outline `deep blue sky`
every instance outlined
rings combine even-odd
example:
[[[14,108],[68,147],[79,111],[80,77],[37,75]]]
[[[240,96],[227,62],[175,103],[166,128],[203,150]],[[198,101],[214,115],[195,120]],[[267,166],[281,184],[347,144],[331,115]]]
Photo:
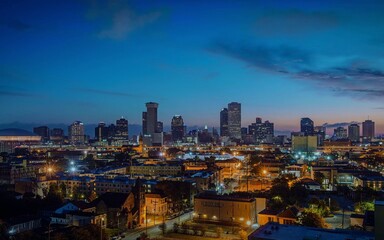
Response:
[[[255,1],[144,1],[70,1],[34,1],[2,0],[0,4],[0,92],[1,113],[0,124],[14,121],[44,123],[69,123],[75,120],[80,120],[86,123],[111,122],[124,115],[131,123],[141,123],[141,114],[147,101],[159,102],[159,118],[168,126],[173,114],[182,114],[187,125],[218,125],[220,109],[232,101],[242,102],[243,126],[249,124],[257,116],[275,123],[277,129],[297,129],[301,117],[311,117],[316,124],[358,121],[362,121],[369,117],[377,123],[379,132],[384,132],[384,1],[334,1]]]

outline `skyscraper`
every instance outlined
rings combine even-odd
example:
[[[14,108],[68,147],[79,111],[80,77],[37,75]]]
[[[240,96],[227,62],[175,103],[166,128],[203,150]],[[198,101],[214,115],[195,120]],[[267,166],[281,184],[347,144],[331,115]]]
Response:
[[[72,144],[79,145],[84,144],[85,140],[84,131],[84,126],[82,122],[80,121],[76,121],[68,127],[69,137],[69,139]]]
[[[314,122],[309,118],[302,118],[300,124],[301,132],[304,133],[304,136],[313,136],[314,132]]]
[[[108,128],[107,128],[105,123],[104,122],[100,122],[96,128],[95,129],[95,139],[99,142],[107,140],[108,136]]]
[[[348,139],[352,142],[360,142],[360,126],[357,124],[352,124],[348,126]]]
[[[116,120],[115,134],[114,138],[116,139],[114,140],[121,141],[128,140],[128,120],[124,119],[126,118],[121,117],[120,119]]]
[[[146,133],[148,134],[152,134],[156,132],[156,128],[158,120],[157,119],[157,113],[158,103],[153,102],[150,102],[146,103],[147,110],[146,115]]]
[[[147,111],[143,113],[143,135],[144,133],[143,143],[147,146],[161,146],[163,143],[163,132],[162,134],[163,128],[163,124],[157,120],[157,113],[158,103],[152,102],[147,102],[146,105]]]
[[[142,115],[142,134],[145,135],[147,134],[147,112],[143,112]]]
[[[369,139],[369,140],[374,138],[375,136],[375,122],[374,122],[371,120],[366,120],[362,123],[363,133],[363,138],[365,139]]]
[[[241,104],[236,102],[232,102],[228,104],[228,127],[229,137],[235,139],[241,139]]]
[[[229,136],[228,129],[228,110],[227,108],[223,108],[220,112],[220,136]]]
[[[184,124],[182,116],[178,115],[176,115],[172,118],[171,125],[172,139],[174,142],[181,141],[182,141],[185,133],[184,132]]]

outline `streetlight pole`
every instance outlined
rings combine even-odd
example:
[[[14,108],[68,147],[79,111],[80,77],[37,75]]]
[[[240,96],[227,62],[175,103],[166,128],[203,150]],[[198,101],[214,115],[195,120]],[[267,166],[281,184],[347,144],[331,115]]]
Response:
[[[104,218],[101,218],[100,223],[100,240],[103,240],[102,227],[102,223],[104,220]]]

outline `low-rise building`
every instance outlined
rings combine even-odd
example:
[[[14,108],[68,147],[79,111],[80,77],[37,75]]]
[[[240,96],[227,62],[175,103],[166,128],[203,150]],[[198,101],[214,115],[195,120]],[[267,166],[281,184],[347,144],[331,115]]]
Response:
[[[299,214],[299,210],[295,207],[291,207],[286,209],[280,210],[275,210],[265,209],[262,211],[258,213],[258,224],[260,225],[264,225],[270,222],[274,222],[282,224],[295,224],[297,221]]]
[[[194,216],[194,220],[204,222],[220,222],[239,225],[245,226],[253,224],[257,222],[257,212],[258,212],[265,208],[266,202],[266,198],[254,198],[250,196],[233,194],[231,195],[216,195],[205,193],[197,195],[194,199],[194,207],[195,207],[193,215]]]
[[[145,202],[146,210],[147,214],[162,216],[163,216],[167,215],[168,211],[168,208],[167,199],[164,195],[155,193],[148,193],[146,194],[145,195]]]

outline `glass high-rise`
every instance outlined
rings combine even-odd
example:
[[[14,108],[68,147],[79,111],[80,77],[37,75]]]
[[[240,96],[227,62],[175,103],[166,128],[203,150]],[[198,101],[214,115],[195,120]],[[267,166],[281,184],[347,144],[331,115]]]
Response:
[[[227,108],[223,108],[220,112],[220,136],[229,136],[228,127],[228,110]]]
[[[348,139],[352,142],[360,142],[360,126],[357,124],[352,124],[348,126]]]
[[[232,102],[228,104],[228,129],[229,137],[233,139],[241,139],[241,104],[237,102]]]
[[[313,136],[314,134],[314,123],[311,119],[306,117],[307,118],[302,118],[300,124],[300,130],[303,134],[304,132],[304,136]]]
[[[185,133],[184,132],[184,122],[182,116],[178,115],[176,115],[172,118],[171,125],[172,139],[174,142],[181,141],[182,141]]]

